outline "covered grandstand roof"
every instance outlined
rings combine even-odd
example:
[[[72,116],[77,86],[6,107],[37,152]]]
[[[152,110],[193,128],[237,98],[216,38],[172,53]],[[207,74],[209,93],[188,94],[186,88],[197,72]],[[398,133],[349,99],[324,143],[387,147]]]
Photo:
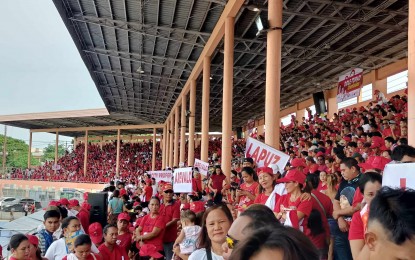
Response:
[[[187,80],[226,4],[225,0],[53,0],[73,39],[110,114],[109,118],[127,117],[150,123],[163,123],[168,115]],[[351,68],[359,67],[369,71],[383,66],[407,56],[408,0],[346,0],[284,0],[281,94],[281,109],[310,97],[312,93],[331,88],[340,73]],[[267,20],[267,0],[247,0],[236,18],[235,41],[233,121],[234,127],[244,125],[248,119],[261,117],[264,113],[266,53],[266,35],[257,34],[255,19],[260,16]],[[223,42],[212,56],[212,65],[210,107],[210,131],[221,130],[223,71]],[[197,103],[196,119],[201,117],[202,80],[200,76],[197,85]],[[65,126],[63,122],[54,120],[52,124]],[[79,121],[79,125],[92,123]]]
[[[66,136],[75,137],[84,136],[85,132],[78,129],[84,127],[96,127],[119,126],[144,125],[149,125],[149,123],[127,113],[120,113],[114,112],[110,114],[105,108],[103,109],[96,109],[56,112],[23,114],[15,115],[0,116],[0,123],[18,127],[35,130],[45,129],[62,128],[60,133],[58,134]],[[117,135],[116,128],[112,129],[109,129],[96,131],[96,130],[89,131],[89,135],[101,136],[104,135]],[[152,133],[153,129],[149,128],[150,129],[126,129],[121,132],[125,135],[132,134],[147,134]]]

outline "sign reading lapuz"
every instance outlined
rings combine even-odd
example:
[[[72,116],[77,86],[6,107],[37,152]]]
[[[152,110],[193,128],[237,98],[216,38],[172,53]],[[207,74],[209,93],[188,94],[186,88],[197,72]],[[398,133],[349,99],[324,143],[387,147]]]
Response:
[[[262,167],[264,166],[268,167],[272,164],[277,164],[280,169],[283,170],[288,161],[290,157],[286,154],[259,141],[249,137],[246,143],[246,157],[252,157],[258,167]]]

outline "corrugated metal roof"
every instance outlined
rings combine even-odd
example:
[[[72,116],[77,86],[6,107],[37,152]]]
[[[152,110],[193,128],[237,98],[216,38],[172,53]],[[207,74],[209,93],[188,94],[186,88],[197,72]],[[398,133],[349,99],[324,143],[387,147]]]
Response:
[[[180,93],[209,36],[217,22],[226,4],[224,0],[53,0],[76,44],[110,113],[128,113],[150,123],[163,123]],[[283,49],[281,89],[281,107],[283,108],[310,97],[312,93],[331,88],[340,73],[347,69],[360,67],[368,71],[393,62],[406,56],[408,14],[408,0],[357,1],[353,0],[284,0],[283,21]],[[266,46],[266,37],[257,34],[255,18],[259,15],[267,20],[266,0],[249,0],[237,16],[236,23],[233,120],[234,126],[243,125],[248,119],[262,116],[264,112]],[[224,48],[221,42],[212,58],[211,102],[210,106],[211,130],[221,130],[223,55],[219,50]],[[197,103],[201,103],[201,79],[198,80]],[[253,13],[248,7],[254,3],[262,11]],[[196,116],[200,119],[201,107],[197,106]]]

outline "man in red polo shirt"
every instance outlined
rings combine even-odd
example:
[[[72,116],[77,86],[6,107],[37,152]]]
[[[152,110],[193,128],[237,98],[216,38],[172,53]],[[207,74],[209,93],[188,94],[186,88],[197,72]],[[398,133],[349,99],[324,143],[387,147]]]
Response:
[[[163,204],[160,205],[160,215],[164,216],[164,220],[166,224],[165,232],[163,239],[163,246],[166,258],[166,260],[171,260],[173,255],[173,245],[177,237],[177,223],[180,219],[180,202],[173,200],[173,188],[171,183],[166,183],[163,188]]]

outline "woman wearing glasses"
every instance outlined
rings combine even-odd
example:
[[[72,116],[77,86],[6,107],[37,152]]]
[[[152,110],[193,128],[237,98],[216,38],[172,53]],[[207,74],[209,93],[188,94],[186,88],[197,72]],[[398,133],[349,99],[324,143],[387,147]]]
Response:
[[[202,229],[199,237],[197,243],[199,249],[194,252],[190,255],[189,260],[223,260],[222,254],[223,254],[222,244],[226,241],[226,237],[233,220],[231,213],[228,208],[225,204],[215,204],[207,209],[203,217],[202,225]]]

